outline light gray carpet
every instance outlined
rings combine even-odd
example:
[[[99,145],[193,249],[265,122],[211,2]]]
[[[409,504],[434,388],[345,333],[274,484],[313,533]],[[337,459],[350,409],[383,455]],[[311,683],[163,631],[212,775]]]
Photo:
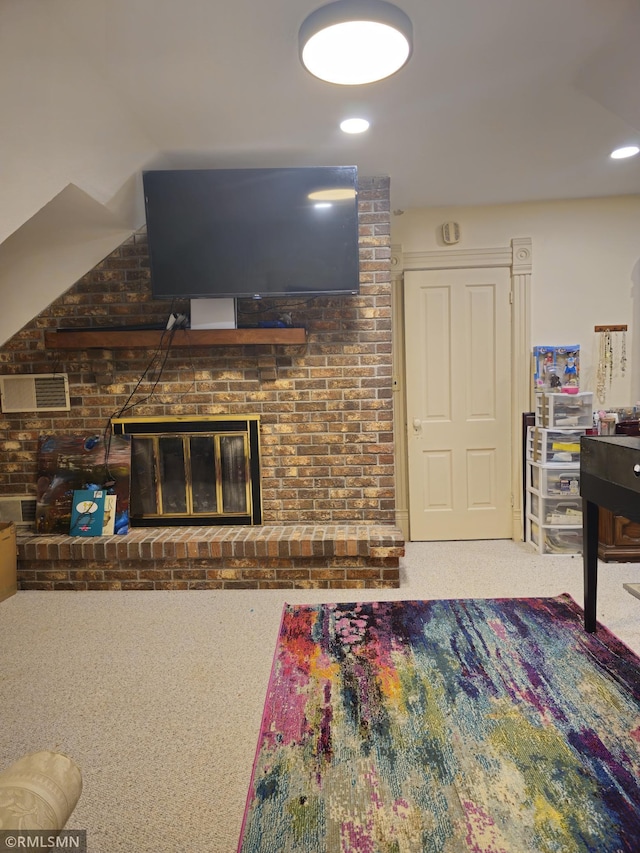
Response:
[[[0,768],[30,751],[49,748],[66,752],[82,767],[85,788],[67,828],[87,829],[89,853],[174,853],[181,851],[231,853],[236,849],[283,602],[292,603],[386,599],[551,596],[567,591],[582,606],[582,558],[538,556],[527,545],[505,541],[407,544],[400,590],[125,592],[22,592],[0,604]],[[622,588],[624,583],[640,583],[640,564],[600,564],[598,619],[640,654],[640,601]]]

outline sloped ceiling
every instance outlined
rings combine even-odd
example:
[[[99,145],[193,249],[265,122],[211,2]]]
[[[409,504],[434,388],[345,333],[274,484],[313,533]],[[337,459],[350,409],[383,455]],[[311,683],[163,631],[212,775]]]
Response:
[[[304,18],[320,4],[315,0],[235,0],[231,4],[200,0],[6,0],[0,3],[0,186],[0,294],[16,289],[30,306],[26,314],[13,305],[11,317],[0,318],[0,340],[5,340],[70,285],[144,220],[139,177],[144,168],[356,164],[365,175],[390,175],[393,208],[497,203],[640,193],[640,159],[612,162],[607,156],[614,147],[640,140],[640,4],[635,0],[398,0],[414,23],[414,53],[407,67],[389,80],[363,87],[336,87],[317,81],[303,70],[297,56],[297,31]],[[338,121],[349,115],[365,116],[372,123],[368,134],[351,138],[338,131]],[[27,249],[39,259],[38,264],[18,256]]]

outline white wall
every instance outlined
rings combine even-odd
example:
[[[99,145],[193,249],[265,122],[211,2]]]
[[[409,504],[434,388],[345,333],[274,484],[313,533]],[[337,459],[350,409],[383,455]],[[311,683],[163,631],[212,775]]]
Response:
[[[5,342],[129,236],[132,230],[123,227],[118,217],[75,186],[69,185],[51,202],[0,244],[0,292],[3,310],[0,314],[0,346]]]
[[[2,107],[0,138],[0,183],[3,201],[0,205],[0,293],[4,309],[0,322],[0,345],[74,283],[145,221],[139,175],[159,153],[123,93],[109,86],[98,59],[110,45],[100,26],[101,3],[89,4],[66,3],[69,12],[93,18],[95,38],[90,44],[69,33],[60,19],[59,7],[46,0],[0,1],[0,103]]]
[[[46,0],[22,0],[0,5],[0,102],[2,106],[2,154],[0,166],[3,200],[0,210],[0,241],[11,234],[54,198],[69,184],[73,184],[107,206],[125,184],[156,152],[156,147],[145,132],[123,95],[110,88],[97,63],[88,64],[85,53],[92,47],[74,40],[57,20],[56,11]],[[103,43],[98,29],[93,49],[94,56]]]
[[[579,344],[581,348],[581,389],[595,391],[599,341],[593,329],[597,325],[627,324],[627,371],[623,377],[616,358],[613,382],[606,390],[606,407],[630,406],[640,400],[640,195],[611,198],[475,207],[414,209],[392,217],[392,244],[401,246],[404,253],[445,248],[441,235],[441,224],[452,220],[459,223],[461,235],[457,248],[507,247],[513,237],[531,237],[533,250],[531,344]],[[613,337],[621,344],[621,335]]]

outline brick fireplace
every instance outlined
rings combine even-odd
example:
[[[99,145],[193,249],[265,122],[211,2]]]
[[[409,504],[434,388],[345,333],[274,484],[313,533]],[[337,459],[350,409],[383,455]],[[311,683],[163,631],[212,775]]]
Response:
[[[37,443],[42,434],[102,433],[111,419],[127,402],[129,415],[144,418],[187,416],[258,416],[260,420],[262,525],[248,529],[238,526],[138,529],[123,537],[99,537],[95,542],[64,536],[19,535],[19,580],[23,588],[173,588],[187,586],[397,586],[403,543],[395,522],[391,316],[389,179],[360,179],[359,208],[361,287],[359,297],[287,299],[286,310],[305,331],[296,343],[236,342],[167,348],[156,355],[134,331],[125,347],[83,345],[75,349],[51,346],[51,333],[61,328],[86,330],[94,327],[163,324],[170,311],[188,311],[188,304],[158,302],[151,299],[146,233],[139,230],[0,348],[0,371],[4,374],[67,373],[72,407],[68,412],[3,414],[0,423],[0,495],[36,495]],[[249,326],[278,317],[284,309],[281,302],[239,300],[239,323]]]
[[[131,443],[131,465],[129,514],[132,526],[155,527],[191,525],[208,526],[258,525],[262,523],[259,420],[256,415],[240,416],[223,415],[199,417],[128,418],[112,419],[112,427],[115,434],[128,436]]]

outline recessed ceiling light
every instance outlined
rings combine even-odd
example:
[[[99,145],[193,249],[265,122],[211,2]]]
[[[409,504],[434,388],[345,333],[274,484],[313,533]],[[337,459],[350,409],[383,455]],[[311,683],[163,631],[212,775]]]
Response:
[[[633,145],[616,149],[611,153],[610,157],[614,159],[623,159],[631,157],[637,155],[640,151],[640,147]]]
[[[369,123],[366,119],[358,118],[344,119],[340,124],[340,128],[343,132],[351,134],[356,134],[364,132],[369,128]]]
[[[360,85],[383,79],[398,71],[409,59],[412,49],[412,24],[407,15],[400,9],[384,0],[337,0],[316,10],[307,17],[299,30],[299,46],[301,62],[313,75],[327,82],[343,85]]]

